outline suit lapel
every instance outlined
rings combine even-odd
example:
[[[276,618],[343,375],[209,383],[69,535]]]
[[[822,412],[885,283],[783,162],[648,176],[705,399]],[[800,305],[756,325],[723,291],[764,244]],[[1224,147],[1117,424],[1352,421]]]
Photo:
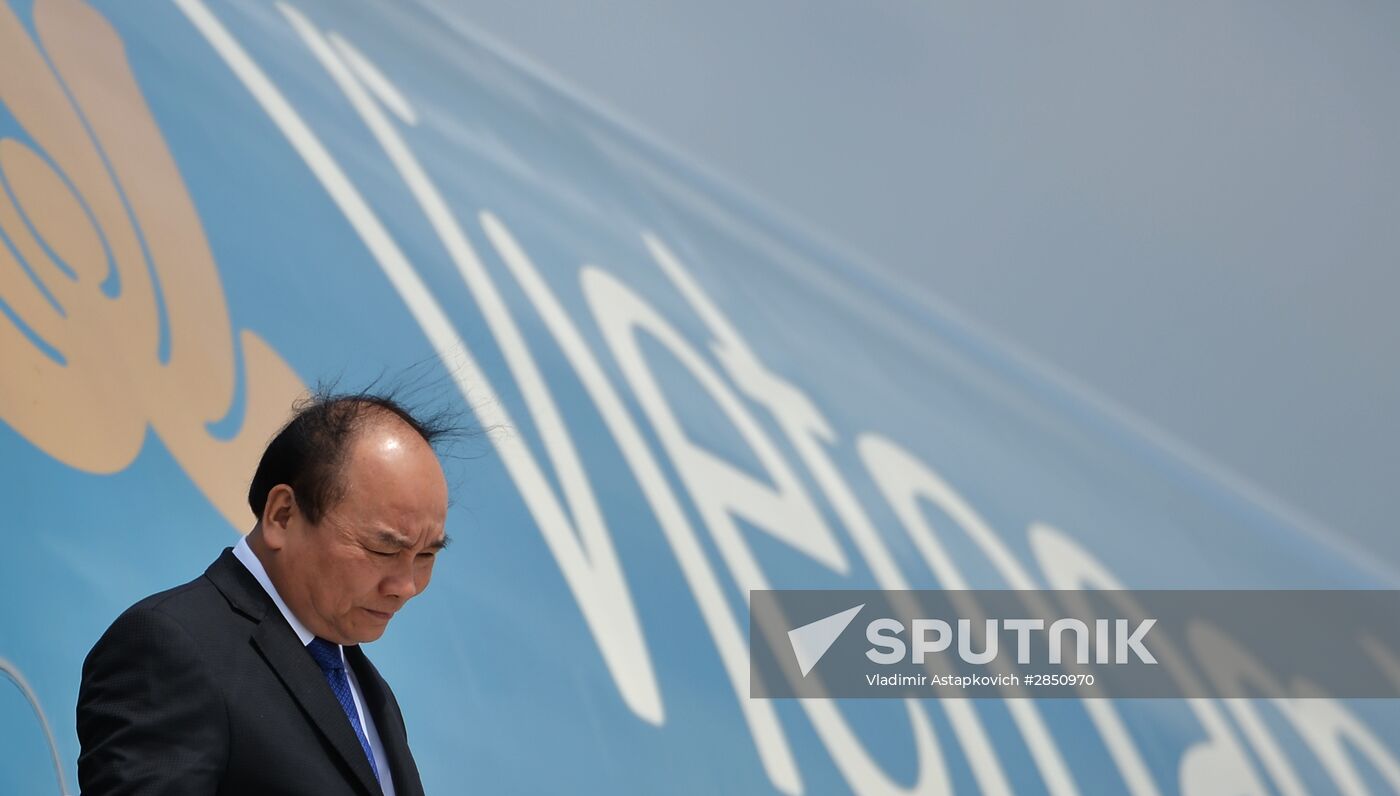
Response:
[[[207,568],[205,575],[227,599],[233,609],[260,623],[270,609],[276,614],[274,603],[255,578],[233,553],[231,548],[225,548],[222,554]]]
[[[331,690],[324,674],[258,582],[228,549],[205,573],[235,608],[259,623],[250,638],[290,694],[337,753],[348,765],[362,789],[373,796],[380,796],[382,792],[345,712]]]
[[[408,745],[401,713],[387,685],[362,650],[357,645],[344,647],[347,661],[354,671],[367,707],[381,740],[392,774],[396,793],[400,796],[413,796],[423,793],[415,762]]]
[[[338,754],[344,759],[368,793],[382,794],[366,756],[353,730],[348,717],[331,690],[324,674],[279,613],[276,618],[282,621],[263,621],[252,637],[254,644],[263,654],[279,678]]]

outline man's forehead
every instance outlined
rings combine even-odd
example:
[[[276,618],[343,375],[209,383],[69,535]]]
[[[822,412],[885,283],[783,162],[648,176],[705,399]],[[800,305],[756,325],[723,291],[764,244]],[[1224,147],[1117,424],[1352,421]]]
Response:
[[[366,420],[354,432],[346,449],[346,460],[373,458],[377,456],[387,456],[389,461],[394,461],[406,454],[438,460],[431,444],[402,419],[381,413],[378,417]]]
[[[340,481],[346,491],[362,495],[372,495],[372,502],[391,504],[391,511],[445,511],[447,496],[446,484],[440,461],[431,445],[406,424],[396,418],[359,430],[338,470]]]

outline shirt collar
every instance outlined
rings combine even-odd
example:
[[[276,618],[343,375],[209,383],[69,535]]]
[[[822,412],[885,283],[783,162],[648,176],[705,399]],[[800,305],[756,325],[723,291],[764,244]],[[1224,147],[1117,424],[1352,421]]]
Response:
[[[251,573],[270,597],[301,642],[303,646],[309,644],[316,636],[296,618],[276,589],[262,564],[244,537],[237,544],[233,549],[233,554]]]

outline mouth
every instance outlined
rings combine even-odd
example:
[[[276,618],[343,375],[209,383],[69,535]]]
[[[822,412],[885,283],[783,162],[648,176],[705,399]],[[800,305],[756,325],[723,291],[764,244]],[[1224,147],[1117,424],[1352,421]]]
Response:
[[[375,618],[385,622],[389,621],[393,615],[391,612],[387,612],[377,611],[372,609],[364,608],[365,611]]]

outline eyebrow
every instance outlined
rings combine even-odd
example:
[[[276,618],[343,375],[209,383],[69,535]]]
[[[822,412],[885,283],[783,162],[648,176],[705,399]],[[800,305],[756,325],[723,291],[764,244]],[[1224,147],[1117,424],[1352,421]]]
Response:
[[[412,546],[412,542],[406,537],[392,531],[384,529],[380,529],[373,532],[375,539],[382,544],[400,548],[407,548]]]
[[[412,547],[412,541],[403,535],[384,529],[380,529],[373,532],[376,540],[383,544],[404,549]],[[444,532],[441,538],[427,545],[427,550],[438,551],[444,549],[453,541],[450,536]]]

